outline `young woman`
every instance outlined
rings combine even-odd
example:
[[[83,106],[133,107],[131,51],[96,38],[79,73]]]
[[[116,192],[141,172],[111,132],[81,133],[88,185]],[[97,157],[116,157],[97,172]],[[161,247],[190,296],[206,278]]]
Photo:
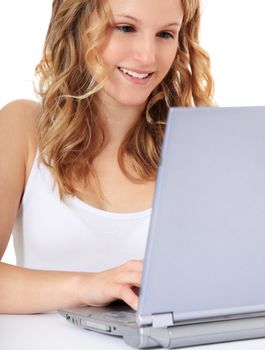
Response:
[[[20,100],[12,102],[1,110],[0,125],[0,257],[4,253],[12,230],[18,266],[0,263],[0,313],[31,313],[78,305],[105,305],[117,299],[123,300],[136,310],[138,301],[137,289],[140,285],[144,253],[151,210],[152,199],[168,108],[172,106],[195,106],[212,104],[213,84],[209,68],[209,57],[199,44],[200,0],[54,0],[51,20],[46,39],[43,57],[36,70],[39,80],[40,104],[30,101]]]

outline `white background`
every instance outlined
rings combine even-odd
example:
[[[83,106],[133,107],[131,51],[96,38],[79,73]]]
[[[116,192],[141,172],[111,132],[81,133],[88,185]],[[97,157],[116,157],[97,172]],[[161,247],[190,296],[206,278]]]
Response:
[[[264,87],[265,73],[265,46],[264,42],[265,28],[264,14],[265,10],[265,0],[203,0],[203,15],[202,20],[201,43],[210,54],[212,61],[212,71],[215,81],[216,90],[215,99],[220,106],[250,105],[265,105],[265,91]],[[13,99],[23,98],[36,99],[32,86],[32,80],[35,66],[41,58],[42,48],[50,16],[51,0],[14,0],[0,2],[0,10],[0,108]],[[2,261],[13,263],[15,258],[11,244],[10,244]]]

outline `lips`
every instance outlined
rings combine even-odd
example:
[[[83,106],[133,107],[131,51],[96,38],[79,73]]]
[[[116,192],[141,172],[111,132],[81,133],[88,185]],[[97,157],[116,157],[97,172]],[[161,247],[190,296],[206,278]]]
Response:
[[[142,80],[146,79],[152,75],[154,73],[152,72],[146,72],[133,69],[124,68],[122,67],[118,67],[119,70],[124,74],[128,76],[133,78]]]

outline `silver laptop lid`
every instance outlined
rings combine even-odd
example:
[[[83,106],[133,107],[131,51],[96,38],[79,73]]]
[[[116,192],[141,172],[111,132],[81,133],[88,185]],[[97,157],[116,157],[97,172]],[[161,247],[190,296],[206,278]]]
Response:
[[[265,107],[242,107],[212,108],[202,107],[200,108],[172,108],[169,114],[155,193],[148,241],[146,250],[145,263],[137,319],[140,324],[167,325],[175,321],[181,321],[265,311]]]

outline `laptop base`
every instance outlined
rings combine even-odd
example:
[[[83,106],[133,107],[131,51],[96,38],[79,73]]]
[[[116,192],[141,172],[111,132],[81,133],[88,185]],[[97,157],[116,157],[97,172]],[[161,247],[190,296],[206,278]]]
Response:
[[[156,347],[173,348],[180,348],[192,346],[234,341],[246,340],[265,337],[265,316],[252,317],[232,320],[214,321],[171,326],[166,328],[140,327],[135,323],[135,313],[120,310],[110,311],[110,308],[100,308],[85,307],[81,308],[75,308],[63,310],[59,310],[60,314],[73,324],[82,328],[114,336],[123,337],[126,344],[136,348],[152,348]]]

